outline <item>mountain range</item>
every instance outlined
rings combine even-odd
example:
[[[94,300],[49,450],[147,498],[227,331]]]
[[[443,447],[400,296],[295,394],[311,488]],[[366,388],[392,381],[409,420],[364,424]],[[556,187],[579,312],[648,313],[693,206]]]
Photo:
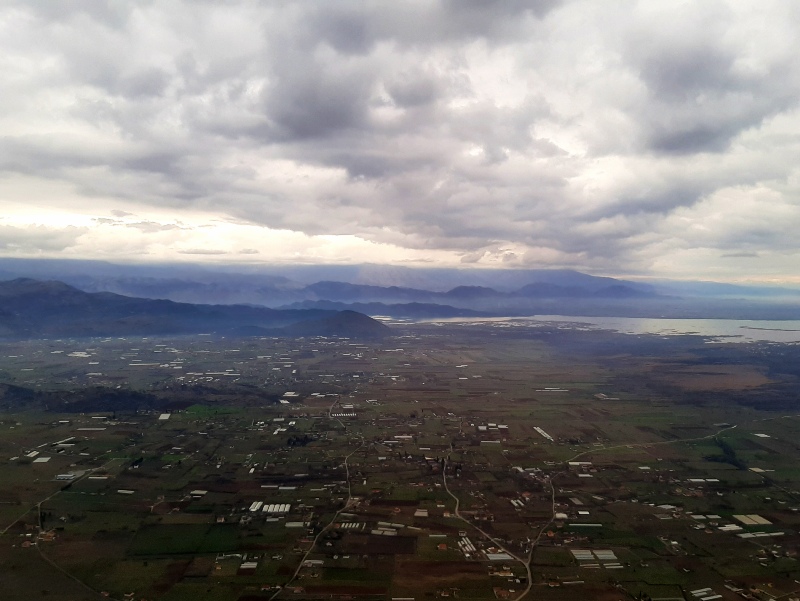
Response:
[[[122,295],[196,303],[223,304],[254,304],[273,307],[294,302],[326,300],[344,302],[408,302],[448,304],[487,298],[516,297],[606,297],[655,295],[659,292],[647,284],[591,275],[569,270],[500,270],[414,269],[390,266],[308,266],[249,268],[245,266],[213,268],[195,265],[118,265],[98,261],[14,259],[0,258],[0,279],[29,278],[60,281],[87,292],[113,292]]]
[[[794,288],[664,280],[645,282],[592,275],[566,269],[492,269],[416,268],[370,265],[309,265],[269,266],[259,265],[213,266],[191,264],[119,265],[97,261],[0,258],[0,280],[31,276],[41,280],[58,280],[87,293],[114,293],[125,296],[206,305],[238,305],[285,310],[351,310],[369,314],[421,319],[429,318],[532,315],[571,315],[764,319],[800,319],[800,290]]]
[[[275,309],[243,305],[205,305],[132,297],[107,292],[89,293],[58,281],[42,281],[24,278],[0,282],[0,337],[13,338],[75,337],[210,333],[231,335],[300,336],[341,336],[357,338],[378,338],[391,334],[389,327],[365,315],[348,310],[300,309]]]

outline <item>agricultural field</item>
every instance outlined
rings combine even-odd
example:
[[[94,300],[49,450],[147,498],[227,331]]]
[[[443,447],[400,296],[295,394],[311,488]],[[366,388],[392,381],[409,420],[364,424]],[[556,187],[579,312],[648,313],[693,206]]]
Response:
[[[800,597],[800,405],[796,345],[712,343],[697,336],[663,337],[500,323],[448,323],[394,324],[397,335],[376,343],[334,338],[289,339],[193,337],[18,341],[0,343],[0,567],[4,599],[97,599],[254,601],[264,599],[600,599],[791,599]]]

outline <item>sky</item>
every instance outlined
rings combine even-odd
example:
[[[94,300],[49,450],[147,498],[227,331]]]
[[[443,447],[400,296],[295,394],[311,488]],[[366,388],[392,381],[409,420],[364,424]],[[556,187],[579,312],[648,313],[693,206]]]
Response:
[[[573,0],[277,1],[0,1],[0,256],[230,264],[353,263],[486,268],[572,268],[594,274],[746,282],[800,283],[800,3],[788,1]]]

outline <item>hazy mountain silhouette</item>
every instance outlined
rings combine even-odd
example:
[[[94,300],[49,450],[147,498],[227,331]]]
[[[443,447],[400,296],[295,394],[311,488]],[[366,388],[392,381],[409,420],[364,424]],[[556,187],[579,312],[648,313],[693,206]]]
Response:
[[[300,309],[349,309],[374,315],[420,318],[469,316],[548,315],[597,315],[700,318],[793,319],[800,315],[800,289],[701,282],[661,280],[650,284],[608,277],[600,277],[566,269],[511,269],[425,268],[367,264],[353,265],[227,265],[173,264],[118,265],[98,261],[0,258],[0,280],[31,276],[39,280],[57,280],[86,292],[112,292],[128,298],[130,314],[115,326],[121,330],[142,328],[148,320],[154,329],[185,331],[186,314],[179,320],[162,316],[171,310],[186,311],[165,306],[151,314],[136,313],[133,299],[158,299],[205,306],[196,319],[209,324],[209,306],[240,305],[242,313],[261,307]],[[24,315],[5,314],[0,306],[0,335],[33,327],[25,322]],[[237,326],[274,327],[261,315],[246,319],[216,316]]]
[[[243,305],[205,305],[129,297],[107,292],[88,293],[57,281],[42,281],[23,278],[0,283],[0,336],[25,338],[208,333],[244,333],[249,327],[275,334],[292,335],[286,327],[302,324],[303,335],[341,335],[351,337],[385,335],[386,326],[366,316],[348,311],[341,317],[338,312],[318,309],[280,310]]]

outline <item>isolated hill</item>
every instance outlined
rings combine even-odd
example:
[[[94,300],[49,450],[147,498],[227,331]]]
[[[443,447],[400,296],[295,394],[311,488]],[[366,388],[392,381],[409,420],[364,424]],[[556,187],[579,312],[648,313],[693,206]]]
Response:
[[[329,316],[304,321],[287,326],[283,330],[286,334],[297,337],[314,335],[321,336],[334,336],[370,339],[377,339],[391,335],[392,331],[389,327],[361,313],[349,310],[343,310]]]
[[[241,333],[250,328],[269,331],[273,335],[289,335],[286,327],[301,323],[313,324],[304,328],[305,335],[317,335],[313,325],[319,319],[319,335],[330,335],[331,325],[324,320],[335,318],[339,312],[317,309],[281,310],[243,305],[205,305],[129,297],[107,292],[88,293],[58,281],[42,281],[23,278],[0,283],[0,336],[20,338],[209,333]],[[382,331],[386,326],[364,315],[360,322],[350,315],[336,323],[339,335],[358,337],[369,330],[367,324],[374,321],[374,331]]]

